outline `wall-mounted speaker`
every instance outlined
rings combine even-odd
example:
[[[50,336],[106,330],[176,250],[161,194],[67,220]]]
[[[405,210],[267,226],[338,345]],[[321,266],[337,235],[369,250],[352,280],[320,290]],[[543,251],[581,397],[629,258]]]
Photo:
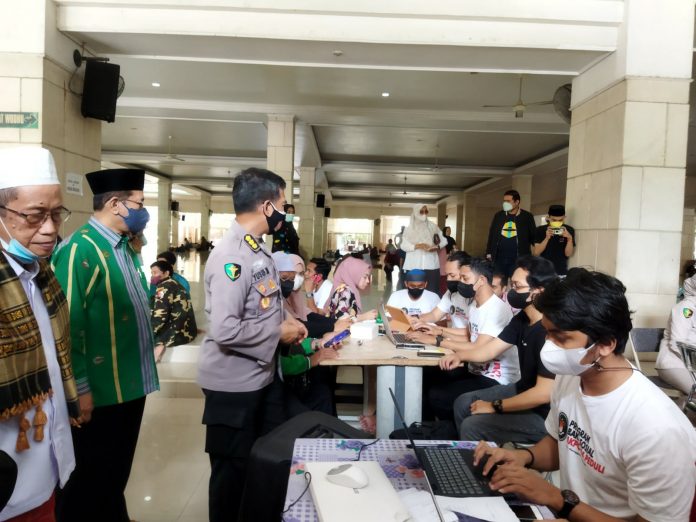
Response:
[[[325,206],[325,195],[320,193],[316,195],[316,207],[319,208],[324,208]]]
[[[329,207],[325,207],[324,210],[324,217],[329,218],[331,215],[331,209]]]
[[[114,122],[115,118],[119,84],[120,66],[102,61],[87,61],[86,65],[81,107],[81,112],[84,117],[88,117],[109,122]]]
[[[376,226],[380,226],[381,222],[381,219],[375,219],[374,221],[374,225]]]
[[[170,208],[171,211],[174,212],[178,212],[179,210],[179,202],[177,201],[171,201]]]

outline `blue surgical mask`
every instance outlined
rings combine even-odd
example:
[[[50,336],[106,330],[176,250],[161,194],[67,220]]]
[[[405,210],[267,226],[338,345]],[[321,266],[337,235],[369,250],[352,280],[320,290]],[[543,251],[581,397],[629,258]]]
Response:
[[[122,216],[130,232],[137,234],[143,231],[147,224],[150,218],[149,213],[145,208],[136,209],[130,208],[123,204],[123,205],[128,211],[128,215],[124,217]]]
[[[0,243],[5,251],[21,263],[26,264],[31,264],[40,259],[40,256],[32,252],[16,240],[11,234],[5,225],[3,220],[0,219],[0,222],[8,235],[11,238],[9,244],[0,238]]]

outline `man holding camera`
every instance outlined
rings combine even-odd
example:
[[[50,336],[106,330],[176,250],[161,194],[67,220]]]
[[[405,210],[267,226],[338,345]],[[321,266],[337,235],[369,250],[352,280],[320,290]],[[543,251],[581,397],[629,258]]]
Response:
[[[575,232],[573,228],[565,223],[565,207],[562,205],[551,205],[548,210],[547,225],[537,227],[535,235],[535,244],[533,248],[534,255],[545,258],[552,262],[558,275],[565,276],[568,270],[568,259],[573,253],[575,245]]]

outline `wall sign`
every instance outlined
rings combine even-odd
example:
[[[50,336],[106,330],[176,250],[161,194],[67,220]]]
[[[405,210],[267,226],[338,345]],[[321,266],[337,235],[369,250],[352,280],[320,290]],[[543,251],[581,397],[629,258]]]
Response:
[[[39,124],[39,112],[0,112],[0,128],[38,129]]]

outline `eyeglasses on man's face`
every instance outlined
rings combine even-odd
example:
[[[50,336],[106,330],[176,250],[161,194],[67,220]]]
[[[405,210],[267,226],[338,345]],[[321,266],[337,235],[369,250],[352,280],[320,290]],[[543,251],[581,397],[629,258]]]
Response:
[[[49,217],[55,225],[59,225],[68,220],[71,214],[71,211],[62,206],[56,209],[50,211],[34,212],[26,213],[17,211],[6,206],[0,205],[0,208],[21,217],[31,226],[42,226]]]

